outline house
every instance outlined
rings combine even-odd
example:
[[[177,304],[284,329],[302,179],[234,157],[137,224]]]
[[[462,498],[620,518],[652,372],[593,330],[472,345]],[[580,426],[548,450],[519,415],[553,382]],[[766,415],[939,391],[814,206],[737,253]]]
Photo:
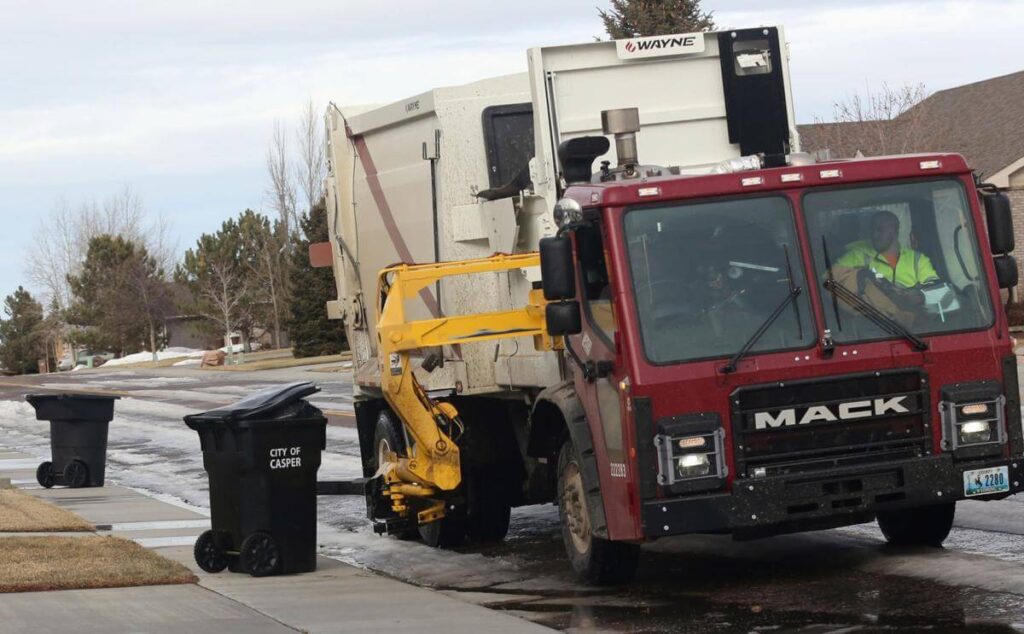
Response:
[[[867,156],[911,152],[954,152],[962,154],[984,182],[990,183],[1005,191],[1011,199],[1015,213],[1016,249],[1014,253],[1020,268],[1024,266],[1024,71],[937,92],[891,121],[872,121],[841,123],[820,123],[798,126],[803,149],[811,152],[828,149],[838,158],[853,157],[858,151]],[[1024,267],[1020,278],[1024,281]]]

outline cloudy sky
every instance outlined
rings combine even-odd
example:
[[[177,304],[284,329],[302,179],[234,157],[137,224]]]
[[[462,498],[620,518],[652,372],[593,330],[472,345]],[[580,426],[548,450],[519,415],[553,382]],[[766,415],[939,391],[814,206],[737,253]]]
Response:
[[[290,0],[0,0],[0,294],[6,295],[26,279],[23,264],[36,225],[61,198],[73,202],[99,200],[129,185],[141,195],[150,211],[169,217],[182,249],[244,208],[269,208],[263,159],[275,119],[294,122],[307,100],[348,104],[395,100],[433,87],[525,70],[527,46],[587,41],[602,31],[595,9],[606,0],[521,0],[499,3],[476,0]],[[850,0],[846,2],[807,0],[704,0],[722,28],[784,24],[792,53],[791,65],[798,121],[830,117],[832,101],[867,87],[922,82],[932,91],[1024,69],[1024,0]]]

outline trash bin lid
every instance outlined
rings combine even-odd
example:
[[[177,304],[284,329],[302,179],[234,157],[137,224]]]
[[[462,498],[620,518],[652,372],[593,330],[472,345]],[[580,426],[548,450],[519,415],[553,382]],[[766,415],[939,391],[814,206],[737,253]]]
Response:
[[[31,404],[35,405],[36,403],[51,399],[62,400],[67,400],[72,399],[86,401],[97,401],[118,400],[122,397],[115,395],[111,395],[87,393],[38,393],[25,395],[26,400]]]
[[[255,392],[235,403],[202,413],[184,416],[185,423],[201,422],[210,423],[248,420],[268,417],[275,411],[294,403],[321,390],[313,382],[296,382],[282,386],[276,386]]]
[[[26,395],[26,400],[36,409],[37,420],[60,420],[107,421],[111,420],[113,413],[113,401],[120,399],[120,396],[99,394],[81,393],[36,393]]]

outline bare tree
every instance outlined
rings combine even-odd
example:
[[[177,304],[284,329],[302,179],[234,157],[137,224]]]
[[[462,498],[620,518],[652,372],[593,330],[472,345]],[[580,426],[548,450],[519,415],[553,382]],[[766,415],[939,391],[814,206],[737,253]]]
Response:
[[[208,310],[201,310],[200,314],[217,324],[224,335],[224,341],[230,360],[233,352],[231,333],[238,329],[244,319],[242,305],[249,290],[247,278],[239,269],[230,262],[215,261],[207,263],[207,274],[203,283],[198,286],[196,294],[200,306],[205,306]]]
[[[287,136],[280,122],[275,122],[274,130],[268,151],[266,160],[270,183],[269,193],[272,199],[272,204],[285,230],[287,236],[298,229],[297,195],[294,175],[290,168]]]
[[[58,199],[52,211],[37,224],[34,235],[34,244],[26,258],[25,265],[28,279],[41,290],[48,306],[55,303],[59,311],[67,308],[71,300],[68,278],[79,273],[91,240],[100,235],[120,236],[137,245],[142,246],[155,258],[162,269],[169,270],[175,258],[176,246],[171,239],[169,222],[161,216],[147,226],[146,210],[141,197],[127,185],[118,193],[107,197],[100,203],[89,201],[73,205],[65,198]]]
[[[859,153],[870,156],[911,153],[932,150],[938,123],[931,120],[927,98],[930,94],[923,84],[910,84],[894,88],[884,83],[881,89],[876,91],[869,86],[864,94],[854,94],[833,104],[834,122],[816,121],[816,125],[804,134],[803,145],[810,150],[830,150],[838,157],[851,157]]]
[[[298,180],[305,198],[305,210],[309,210],[323,197],[323,182],[325,177],[326,167],[324,145],[324,134],[322,120],[313,101],[309,100],[304,109],[296,130],[299,159],[297,164]],[[293,230],[299,230],[297,224]]]
[[[26,270],[29,281],[43,293],[47,300],[59,310],[66,308],[70,301],[70,290],[67,279],[69,275],[74,274],[84,257],[84,247],[77,234],[76,214],[68,200],[61,197],[47,217],[40,221],[34,235],[34,243],[26,258]]]

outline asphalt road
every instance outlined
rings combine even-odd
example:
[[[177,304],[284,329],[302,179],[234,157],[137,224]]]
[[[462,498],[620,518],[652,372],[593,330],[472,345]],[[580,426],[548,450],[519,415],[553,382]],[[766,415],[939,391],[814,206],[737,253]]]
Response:
[[[320,540],[322,553],[563,630],[615,632],[872,632],[876,631],[981,632],[1024,632],[1024,505],[1021,500],[960,503],[956,526],[944,549],[898,550],[885,546],[875,524],[737,543],[727,537],[695,536],[666,539],[644,546],[638,581],[624,588],[592,589],[573,582],[563,553],[556,510],[550,505],[515,509],[509,539],[498,545],[439,552],[417,543],[378,537],[370,532],[361,498],[333,497],[320,500]],[[323,390],[310,399],[329,414],[328,444],[320,474],[321,480],[359,476],[358,447],[351,410],[351,384],[349,374],[313,372],[309,368],[243,373],[174,368],[155,370],[100,370],[0,380],[0,445],[42,457],[49,453],[47,425],[36,421],[23,395],[44,389],[92,390],[119,395],[108,451],[108,480],[208,508],[207,483],[196,436],[180,420],[185,415],[229,403],[257,389],[294,380],[314,380]]]

